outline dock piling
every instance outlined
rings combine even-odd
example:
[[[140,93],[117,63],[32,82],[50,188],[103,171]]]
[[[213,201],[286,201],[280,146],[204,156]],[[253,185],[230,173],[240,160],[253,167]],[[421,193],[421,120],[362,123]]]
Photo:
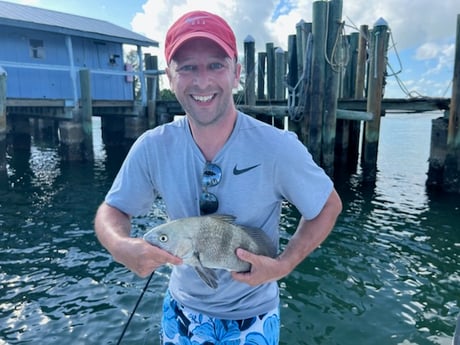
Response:
[[[6,171],[6,135],[7,131],[6,116],[6,86],[7,74],[5,70],[0,67],[0,171]]]
[[[460,13],[457,18],[456,46],[454,62],[454,74],[452,88],[452,93],[448,126],[447,141],[447,154],[445,163],[444,180],[444,188],[450,192],[460,193]]]
[[[362,159],[363,177],[365,181],[372,182],[376,180],[377,160],[381,114],[382,109],[381,104],[383,96],[383,83],[387,60],[386,56],[389,36],[388,25],[386,21],[380,18],[375,24],[371,34],[370,45],[370,54],[368,84],[367,111],[374,114],[373,120],[365,123],[363,144],[362,151]]]
[[[313,2],[313,18],[312,29],[313,41],[311,87],[310,92],[311,98],[309,120],[309,142],[305,143],[317,164],[322,165],[321,153],[324,101],[325,73],[326,63],[324,53],[326,50],[326,43],[325,41],[327,25],[327,9],[328,3],[324,1]]]
[[[327,21],[326,53],[327,59],[325,67],[324,111],[323,115],[322,150],[321,148],[322,157],[321,161],[325,170],[329,176],[333,176],[334,171],[335,148],[337,113],[337,108],[339,92],[339,77],[344,67],[343,62],[337,57],[342,54],[340,40],[342,32],[342,0],[332,0],[328,2]]]
[[[248,35],[244,41],[244,71],[246,76],[245,81],[244,96],[245,100],[245,104],[250,105],[256,105],[255,82],[255,41],[252,36]]]

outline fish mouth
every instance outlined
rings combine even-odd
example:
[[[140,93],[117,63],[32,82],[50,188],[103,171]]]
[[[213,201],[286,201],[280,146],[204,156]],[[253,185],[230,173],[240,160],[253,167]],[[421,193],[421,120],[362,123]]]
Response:
[[[213,93],[215,94],[205,95],[190,95],[191,98],[195,101],[199,103],[208,103],[212,102],[213,98],[214,100],[217,94]]]

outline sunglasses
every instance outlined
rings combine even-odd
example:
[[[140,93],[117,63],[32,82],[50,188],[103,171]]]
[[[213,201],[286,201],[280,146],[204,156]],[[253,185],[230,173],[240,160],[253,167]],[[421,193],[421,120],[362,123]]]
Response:
[[[211,163],[206,163],[203,171],[202,182],[202,192],[200,198],[200,211],[201,215],[211,214],[217,211],[219,204],[217,197],[215,194],[208,192],[208,187],[213,187],[220,183],[222,177],[222,173],[221,169],[218,165]]]

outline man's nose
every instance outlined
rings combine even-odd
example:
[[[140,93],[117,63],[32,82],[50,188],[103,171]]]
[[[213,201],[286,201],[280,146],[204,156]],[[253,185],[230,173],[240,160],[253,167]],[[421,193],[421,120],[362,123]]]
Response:
[[[205,68],[198,68],[195,72],[195,73],[193,81],[194,85],[195,85],[201,88],[204,88],[209,85],[210,81],[210,75],[209,71]]]

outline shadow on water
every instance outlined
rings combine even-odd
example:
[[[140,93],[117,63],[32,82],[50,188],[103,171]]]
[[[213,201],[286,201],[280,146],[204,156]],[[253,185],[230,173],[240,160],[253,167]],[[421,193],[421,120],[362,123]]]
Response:
[[[340,344],[423,345],[434,344],[449,345],[459,309],[460,257],[460,197],[428,193],[425,188],[426,152],[421,157],[393,164],[380,161],[377,182],[371,185],[364,183],[360,172],[337,179],[336,184],[344,203],[344,210],[334,230],[322,246],[312,254],[289,276],[280,281],[282,326],[280,344]],[[106,152],[101,143],[95,142],[95,161],[91,163],[67,163],[60,161],[56,148],[35,142],[29,152],[15,153],[8,158],[8,173],[0,177],[0,224],[2,231],[0,243],[0,344],[59,344],[70,341],[74,344],[115,344],[145,283],[112,260],[110,256],[98,243],[92,230],[94,214],[110,185],[121,163],[123,153]],[[123,344],[157,344],[162,300],[170,272],[165,268],[156,274],[128,330]],[[158,200],[148,216],[133,219],[133,235],[139,236],[148,228],[165,221],[164,205]],[[280,224],[282,247],[286,244],[295,229],[300,214],[286,202]],[[397,142],[390,144],[381,145],[382,157],[396,150]],[[394,131],[384,120],[383,131]]]

